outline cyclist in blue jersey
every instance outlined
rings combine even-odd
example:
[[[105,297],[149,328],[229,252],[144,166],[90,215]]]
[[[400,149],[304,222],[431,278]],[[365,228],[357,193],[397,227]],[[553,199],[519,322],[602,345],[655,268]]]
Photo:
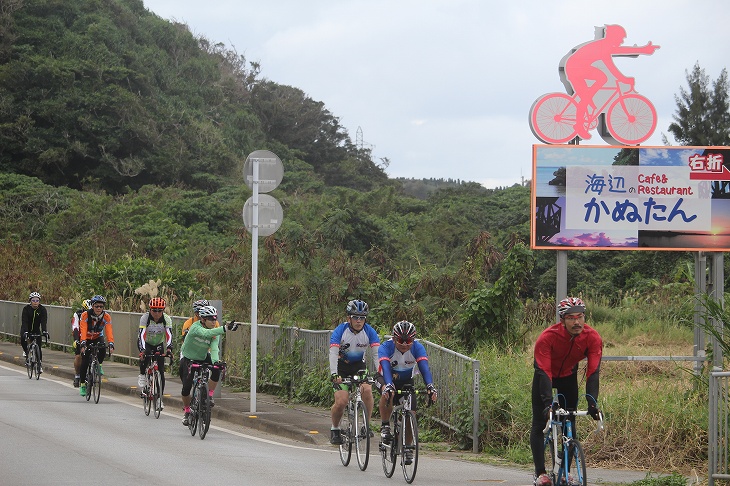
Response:
[[[437,398],[437,391],[434,385],[428,362],[428,357],[425,347],[420,343],[415,341],[416,331],[415,325],[407,321],[400,321],[394,325],[391,339],[383,343],[378,350],[379,369],[376,378],[376,387],[381,391],[381,397],[379,403],[379,409],[382,422],[381,427],[381,440],[385,443],[389,443],[392,439],[389,423],[394,404],[400,397],[395,390],[402,389],[403,385],[412,384],[414,376],[420,373],[426,385],[430,402],[435,402]],[[407,450],[405,460],[408,465],[412,459],[412,450]],[[411,409],[416,410],[415,400]]]
[[[346,387],[342,385],[343,379],[355,375],[361,370],[368,369],[365,361],[367,348],[372,348],[373,364],[373,369],[377,369],[377,348],[380,344],[379,336],[373,327],[366,323],[369,308],[367,303],[361,300],[351,300],[346,307],[346,321],[338,325],[331,335],[329,353],[330,372],[334,390],[334,403],[331,409],[331,434],[330,443],[338,445],[342,443],[339,424],[349,399],[349,395]],[[371,385],[365,383],[360,386],[363,401],[370,418],[374,403]]]

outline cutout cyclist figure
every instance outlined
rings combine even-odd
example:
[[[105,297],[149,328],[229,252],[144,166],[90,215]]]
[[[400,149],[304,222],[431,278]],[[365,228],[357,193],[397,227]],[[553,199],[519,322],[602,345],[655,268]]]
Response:
[[[614,63],[613,57],[635,57],[641,54],[651,55],[660,47],[649,42],[644,46],[622,46],[627,34],[624,28],[619,25],[607,25],[602,29],[603,37],[580,45],[573,49],[561,62],[561,69],[564,65],[563,81],[569,94],[573,94],[577,101],[576,119],[574,127],[578,136],[585,140],[590,138],[585,121],[588,117],[588,110],[596,110],[595,96],[598,92],[609,80],[609,75],[613,76],[619,82],[630,85],[633,89],[634,79],[623,75]]]

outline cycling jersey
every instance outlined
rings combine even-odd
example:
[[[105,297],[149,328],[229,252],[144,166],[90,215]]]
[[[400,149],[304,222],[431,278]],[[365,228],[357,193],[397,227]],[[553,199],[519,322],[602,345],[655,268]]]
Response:
[[[164,345],[168,348],[172,346],[172,318],[163,312],[161,322],[155,322],[149,312],[142,315],[140,319],[138,339],[138,348],[141,352],[145,350],[147,344],[154,347]]]
[[[567,331],[563,323],[558,323],[551,326],[541,333],[535,345],[534,352],[535,368],[544,371],[549,379],[561,378],[572,374],[576,365],[583,359],[587,359],[586,377],[588,378],[598,370],[602,355],[602,340],[597,331],[586,324],[583,330],[579,335],[572,337]]]
[[[181,348],[181,353],[182,357],[195,361],[204,361],[210,351],[210,354],[212,363],[219,361],[219,346],[220,336],[225,334],[225,327],[221,326],[215,328],[209,329],[203,326],[199,321],[195,321],[190,327],[184,342]]]
[[[385,384],[395,384],[397,389],[398,385],[412,382],[414,376],[420,373],[424,381],[427,385],[433,383],[433,381],[428,363],[428,357],[424,346],[416,340],[407,352],[401,353],[397,348],[392,338],[380,345],[378,352],[379,367],[378,371],[383,377]]]
[[[71,325],[72,329],[72,336],[75,341],[79,340],[80,332],[80,318],[84,311],[83,309],[79,309],[73,314],[72,319]]]
[[[111,315],[104,310],[100,316],[94,315],[88,311],[84,311],[79,320],[80,340],[82,341],[93,340],[105,336],[109,343],[114,343]]]
[[[365,323],[362,330],[356,333],[353,332],[348,322],[343,322],[336,327],[331,336],[329,357],[330,367],[330,371],[333,375],[338,373],[338,364],[344,365],[349,368],[359,362],[365,367],[365,354],[368,347],[374,348],[379,346],[380,342],[378,334],[369,324]],[[377,369],[378,363],[376,353],[373,353],[373,369]]]

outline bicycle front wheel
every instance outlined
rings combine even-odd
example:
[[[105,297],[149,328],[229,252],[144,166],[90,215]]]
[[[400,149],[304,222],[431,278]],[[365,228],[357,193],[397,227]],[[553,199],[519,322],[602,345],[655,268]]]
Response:
[[[193,392],[193,397],[191,403],[191,412],[189,418],[189,428],[191,436],[195,436],[197,431],[200,390],[199,385],[195,385]]]
[[[339,446],[339,454],[343,466],[348,466],[351,458],[352,450],[352,443],[351,439],[352,435],[352,429],[353,425],[350,420],[350,413],[347,409],[340,422],[340,434],[342,442]]]
[[[162,398],[161,379],[160,374],[158,370],[154,370],[153,374],[152,385],[152,392],[151,396],[154,402],[154,415],[157,420],[160,416],[162,408]]]
[[[392,438],[389,444],[380,443],[380,448],[383,470],[387,479],[393,476],[396,464],[399,437],[395,422],[396,413],[392,413],[390,421],[390,429],[392,432]]]
[[[27,348],[29,349],[27,350],[25,362],[27,371],[28,378],[31,379],[33,375],[35,367],[35,365],[33,362],[33,347],[32,345]]]
[[[549,93],[537,99],[530,110],[530,124],[534,135],[543,142],[551,144],[558,144],[567,142],[575,138],[577,134],[574,126],[576,122],[577,104],[574,98],[563,93]]]
[[[202,385],[200,389],[200,395],[198,405],[198,430],[200,439],[203,440],[206,435],[210,425],[210,412],[208,390],[207,385]]]
[[[545,468],[549,477],[550,477],[553,484],[555,484],[554,468],[555,466],[556,458],[553,441],[551,432],[545,436],[544,455],[544,460]]]
[[[146,370],[145,376],[146,386],[142,389],[141,393],[143,400],[143,406],[145,415],[149,416],[152,406],[152,387],[151,389],[152,384],[149,373]]]
[[[404,413],[404,426],[401,432],[402,436],[402,465],[404,477],[407,483],[412,483],[415,478],[417,469],[419,448],[418,435],[418,428],[417,419],[414,411],[409,410]],[[409,431],[410,433],[410,441],[409,438]]]
[[[100,397],[102,378],[99,361],[95,361],[94,372],[93,374],[94,382],[93,388],[94,402],[98,404]]]
[[[358,465],[361,471],[365,471],[368,465],[370,448],[370,439],[368,414],[364,402],[358,401],[356,404],[356,415],[355,428],[356,432],[355,441],[355,446],[357,455]]]
[[[584,452],[581,444],[577,440],[572,440],[568,448],[569,454],[568,462],[569,466],[568,471],[573,478],[572,486],[587,486],[587,473]]]
[[[41,370],[42,364],[41,365],[40,347],[36,345],[37,346],[33,346],[33,353],[35,364],[35,368],[36,380],[39,380],[41,374]]]
[[[657,124],[657,117],[655,108],[645,97],[635,94],[627,94],[614,102],[609,108],[606,115],[606,127],[611,136],[620,143],[628,145],[637,145],[647,140],[653,133]]]

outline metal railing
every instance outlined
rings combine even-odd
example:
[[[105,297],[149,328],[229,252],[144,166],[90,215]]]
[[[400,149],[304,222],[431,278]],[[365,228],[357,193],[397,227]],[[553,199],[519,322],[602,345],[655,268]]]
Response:
[[[709,425],[708,444],[709,448],[708,455],[708,486],[713,486],[716,480],[730,480],[730,371],[711,371],[709,378]]]
[[[449,429],[462,434],[472,440],[474,453],[478,452],[479,442],[479,420],[480,362],[476,360],[424,340],[419,340],[426,348],[433,377],[441,396],[450,398],[438,400],[434,406],[423,411],[431,419]],[[258,363],[264,376],[270,376],[275,363],[296,357],[299,361],[291,366],[289,376],[280,376],[282,383],[267,383],[271,385],[287,387],[292,385],[308,371],[321,372],[326,376],[329,369],[328,353],[331,330],[313,330],[273,325],[257,324],[258,344]],[[138,356],[137,335],[141,313],[106,311],[111,314],[115,345],[115,359],[134,364]],[[72,346],[71,319],[75,308],[43,304],[48,313],[48,328],[51,344],[67,349]],[[250,356],[251,346],[251,323],[244,323],[243,332],[227,333],[223,345],[223,355],[227,361],[233,361],[242,356]],[[27,303],[0,301],[0,336],[16,338],[19,334],[22,309]],[[174,335],[179,338],[181,325],[188,318],[172,315]],[[464,410],[470,410],[471,417],[458,422],[459,418],[464,416]],[[244,377],[234,377],[243,381]]]

